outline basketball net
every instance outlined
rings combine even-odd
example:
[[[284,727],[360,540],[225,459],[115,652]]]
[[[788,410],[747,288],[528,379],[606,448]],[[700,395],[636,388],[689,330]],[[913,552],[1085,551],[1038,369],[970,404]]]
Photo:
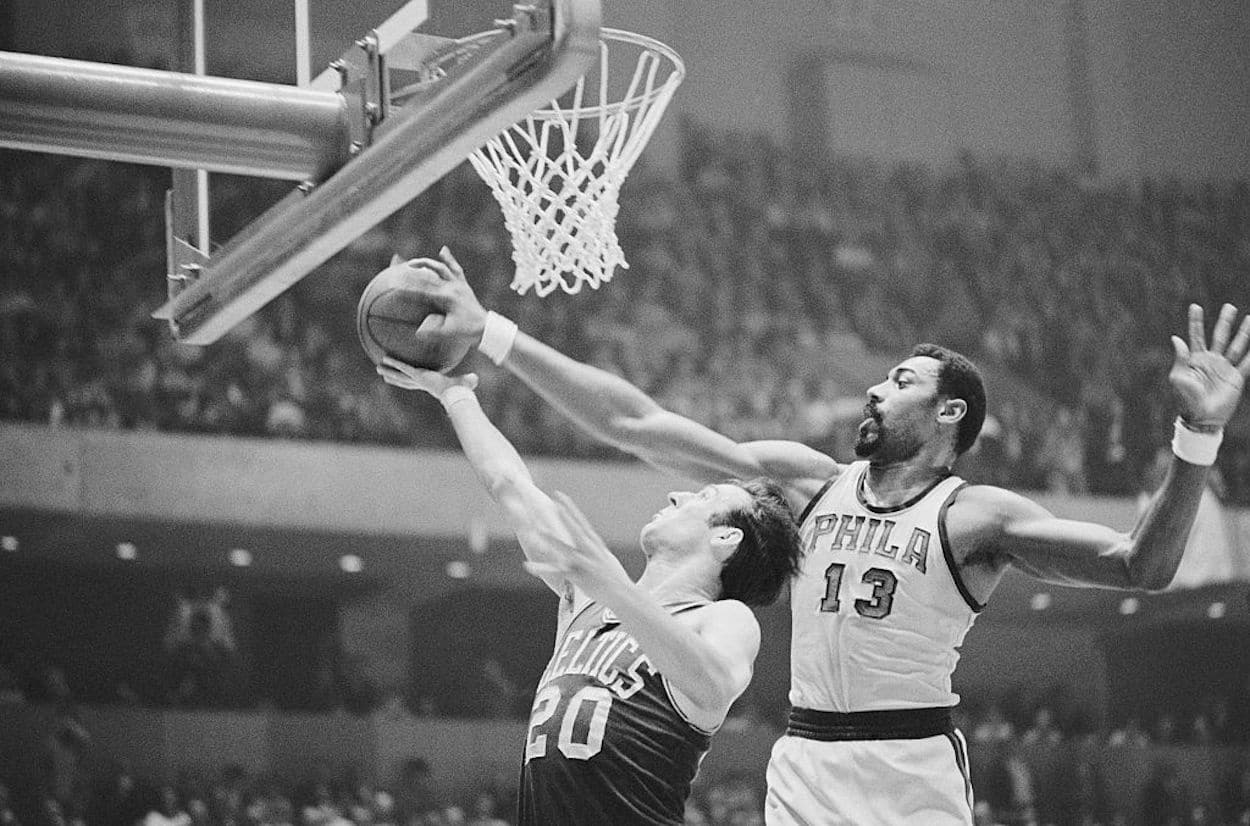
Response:
[[[615,267],[628,268],[615,231],[620,187],[653,132],[684,74],[684,64],[674,50],[646,36],[605,28],[601,32],[598,78],[588,93],[586,76],[577,81],[567,108],[554,101],[503,132],[471,155],[469,159],[500,205],[513,243],[513,260],[517,269],[511,287],[522,295],[532,288],[542,297],[558,288],[575,294],[585,285],[595,288],[612,278]],[[632,77],[622,97],[610,101],[609,50],[619,62],[622,51],[638,50]],[[578,145],[579,134],[588,143],[586,123],[597,125],[593,146],[586,153]]]

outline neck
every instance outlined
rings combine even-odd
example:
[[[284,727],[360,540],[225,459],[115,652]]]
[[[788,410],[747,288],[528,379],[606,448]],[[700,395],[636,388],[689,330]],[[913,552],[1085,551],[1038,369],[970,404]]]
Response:
[[[718,598],[720,589],[719,569],[711,573],[696,559],[674,559],[665,555],[655,555],[648,559],[645,569],[636,584],[662,603],[713,601]]]
[[[934,462],[920,461],[921,456],[893,463],[870,463],[865,485],[865,496],[871,504],[884,507],[894,507],[906,502],[932,485],[936,481],[950,475],[950,461]]]

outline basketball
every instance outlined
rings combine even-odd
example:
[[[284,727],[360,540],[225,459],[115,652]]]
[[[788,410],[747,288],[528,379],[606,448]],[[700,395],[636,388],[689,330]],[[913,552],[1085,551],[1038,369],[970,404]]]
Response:
[[[361,344],[371,361],[379,365],[386,355],[416,367],[446,372],[456,367],[464,358],[470,348],[469,344],[432,333],[416,334],[425,317],[439,310],[415,290],[417,286],[439,277],[426,270],[414,269],[398,259],[372,279],[363,292],[357,307],[357,331]]]

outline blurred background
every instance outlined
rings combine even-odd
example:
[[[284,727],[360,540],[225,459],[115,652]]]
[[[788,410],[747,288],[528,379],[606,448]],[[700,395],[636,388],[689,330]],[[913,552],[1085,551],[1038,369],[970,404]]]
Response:
[[[3,150],[0,162],[0,824],[436,824],[509,822],[528,702],[553,643],[555,598],[519,568],[519,551],[461,458],[438,404],[382,385],[355,339],[353,309],[363,286],[390,258],[453,249],[483,302],[561,350],[629,378],[665,405],[736,438],[796,438],[845,460],[866,390],[918,341],[933,340],[972,355],[988,374],[990,417],[959,473],[1029,493],[1058,513],[1128,528],[1161,476],[1174,410],[1165,377],[1187,302],[1250,304],[1249,6],[1237,0],[778,0],[605,0],[603,23],[660,38],[684,56],[689,75],[623,191],[617,229],[630,267],[596,292],[540,298],[511,293],[511,247],[497,203],[466,163],[213,345],[180,346],[150,314],[165,301],[163,205],[168,169]],[[983,823],[1250,824],[1250,415],[1245,406],[1231,423],[1177,583],[1159,595],[1060,589],[1010,575],[968,636],[955,684]],[[573,492],[633,571],[640,567],[635,531],[679,482],[585,438],[520,384],[474,356],[484,407],[532,463],[541,485]],[[161,68],[178,65],[176,4],[145,0],[12,0],[0,5],[0,49]],[[703,763],[688,823],[759,824],[766,756],[786,717],[789,619],[785,602],[759,612],[766,636],[753,683]],[[209,1],[209,73],[284,83],[295,79],[292,4]],[[314,73],[401,3],[317,1],[311,3]],[[222,243],[290,189],[291,184],[212,174],[213,242]],[[464,36],[511,12],[505,3],[430,2],[428,32]]]

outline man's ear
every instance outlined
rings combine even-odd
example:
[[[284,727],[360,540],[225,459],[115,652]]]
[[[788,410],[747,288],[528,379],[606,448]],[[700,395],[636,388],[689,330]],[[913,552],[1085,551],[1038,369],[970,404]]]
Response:
[[[967,402],[962,399],[954,398],[956,399],[946,399],[940,405],[938,414],[940,422],[951,423],[957,423],[967,414]]]
[[[743,538],[743,531],[736,527],[725,525],[713,526],[711,541],[713,552],[718,561],[724,562],[737,550]]]

